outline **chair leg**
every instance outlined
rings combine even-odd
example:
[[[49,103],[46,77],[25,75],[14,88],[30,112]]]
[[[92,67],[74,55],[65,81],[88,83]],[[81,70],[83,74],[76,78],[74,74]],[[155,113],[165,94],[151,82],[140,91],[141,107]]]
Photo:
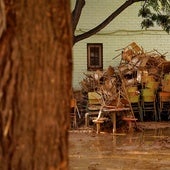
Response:
[[[77,128],[77,120],[76,116],[71,116],[70,119],[70,128]]]
[[[156,108],[156,103],[154,103],[154,113],[155,121],[158,121],[158,118]]]
[[[100,132],[100,124],[104,122],[103,120],[98,120],[96,119],[92,121],[96,124],[97,131],[96,132],[98,135]]]
[[[142,108],[140,106],[139,108],[140,119],[143,123],[143,115]]]
[[[97,130],[97,134],[101,133],[100,132],[100,123],[98,123],[100,122],[96,123]]]
[[[85,126],[88,127],[89,125],[89,113],[86,113],[85,116]]]
[[[74,116],[73,120],[74,118],[74,128],[77,128],[77,123],[76,116]]]

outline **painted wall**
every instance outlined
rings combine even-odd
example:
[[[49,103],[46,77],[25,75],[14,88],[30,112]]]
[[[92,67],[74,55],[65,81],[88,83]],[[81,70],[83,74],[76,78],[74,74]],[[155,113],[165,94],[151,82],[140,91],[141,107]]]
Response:
[[[121,56],[113,60],[114,57],[121,53],[121,49],[125,47],[132,42],[136,42],[139,46],[143,47],[144,51],[152,51],[154,48],[162,54],[166,53],[166,59],[170,61],[170,35],[163,31],[159,28],[155,27],[146,31],[147,30],[142,30],[140,26],[141,20],[142,19],[138,17],[138,13],[141,3],[137,3],[129,7],[115,19],[105,28],[97,34],[91,37],[81,41],[74,45],[73,50],[73,60],[74,64],[73,71],[73,88],[76,90],[80,89],[79,83],[84,77],[84,73],[87,73],[87,43],[103,43],[103,65],[104,69],[107,69],[109,65],[114,66],[118,66],[121,58]],[[101,22],[116,9],[126,0],[121,0],[117,1],[113,0],[86,0],[86,4],[84,8],[81,16],[80,21],[77,27],[76,34],[78,34],[88,30],[94,27]],[[75,0],[71,0],[72,7],[74,6]]]

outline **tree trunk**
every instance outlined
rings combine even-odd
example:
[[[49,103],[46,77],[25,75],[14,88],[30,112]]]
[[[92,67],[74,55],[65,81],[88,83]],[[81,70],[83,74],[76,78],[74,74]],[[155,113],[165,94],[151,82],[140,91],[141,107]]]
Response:
[[[68,142],[69,108],[71,92],[72,68],[72,58],[71,54],[72,40],[70,9],[69,0],[45,0],[41,1],[29,0],[19,0],[15,1],[11,0],[5,0],[7,15],[7,28],[0,41],[0,169],[5,170],[66,170],[68,167]]]

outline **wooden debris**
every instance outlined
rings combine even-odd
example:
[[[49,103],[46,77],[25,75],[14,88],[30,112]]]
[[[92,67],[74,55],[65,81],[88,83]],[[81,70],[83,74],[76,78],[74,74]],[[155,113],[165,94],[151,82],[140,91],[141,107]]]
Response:
[[[122,94],[122,88],[121,90],[122,83],[121,79],[123,78],[123,82],[124,82],[126,87],[131,86],[138,85],[136,84],[142,83],[142,78],[146,80],[146,77],[153,76],[154,79],[157,80],[160,78],[160,74],[162,67],[162,63],[166,62],[165,56],[161,54],[156,50],[155,50],[151,52],[144,52],[142,48],[138,46],[135,42],[133,42],[124,48],[123,48],[121,61],[117,68],[115,68],[111,66],[109,66],[107,70],[103,71],[104,72],[97,70],[97,71],[90,74],[84,74],[86,77],[82,80],[80,84],[83,91],[88,92],[93,91],[97,91],[102,95],[104,100],[106,104],[116,103],[116,106],[119,99],[117,98],[122,97],[119,93]],[[120,76],[117,70],[119,70],[122,76],[122,78],[120,78]]]
[[[166,64],[167,63],[165,55],[160,53],[156,50],[149,52],[144,52],[143,48],[139,47],[135,42],[133,42],[124,48],[122,48],[122,53],[117,56],[121,56],[121,60],[120,64],[116,67],[109,66],[107,70],[103,71],[98,70],[89,74],[84,73],[85,77],[80,83],[82,91],[87,93],[95,91],[101,95],[105,105],[110,105],[118,107],[126,107],[127,104],[130,104],[128,93],[125,90],[129,87],[137,86],[136,87],[140,86],[143,88],[151,80],[159,82],[162,77],[161,73],[163,69],[170,71],[169,67],[170,63]],[[131,116],[135,117],[132,110]]]

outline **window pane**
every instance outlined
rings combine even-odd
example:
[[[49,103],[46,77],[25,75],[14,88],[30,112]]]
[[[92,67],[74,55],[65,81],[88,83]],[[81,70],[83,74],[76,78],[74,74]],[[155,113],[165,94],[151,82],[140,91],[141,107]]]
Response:
[[[87,44],[87,68],[88,70],[92,70],[103,69],[103,56],[102,52],[104,51],[102,51],[103,45],[100,43],[91,43]]]
[[[91,47],[90,50],[90,63],[91,65],[95,65],[99,66],[100,62],[99,61],[99,48],[97,47]]]

